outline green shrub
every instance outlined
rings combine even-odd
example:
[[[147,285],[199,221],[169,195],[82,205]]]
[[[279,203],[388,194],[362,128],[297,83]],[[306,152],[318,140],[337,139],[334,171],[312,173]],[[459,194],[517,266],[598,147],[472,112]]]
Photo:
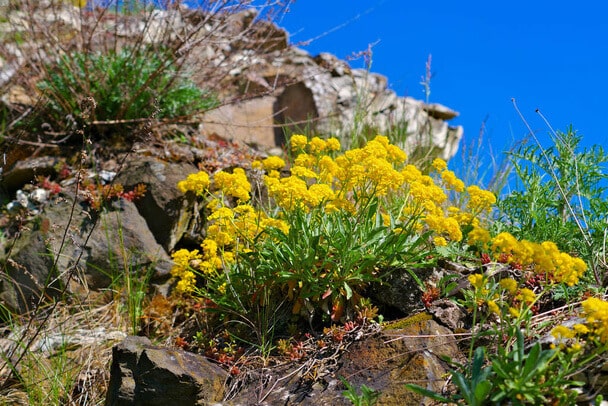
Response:
[[[52,123],[62,129],[69,129],[71,117],[76,124],[91,124],[136,123],[141,119],[177,119],[181,117],[188,117],[197,112],[215,107],[218,103],[217,98],[211,93],[200,89],[181,72],[177,62],[166,48],[148,49],[124,48],[117,52],[112,51],[91,53],[81,52],[62,56],[55,65],[47,66],[48,77],[39,82],[38,87],[47,99],[47,108],[45,112]],[[92,105],[82,102],[88,97],[96,102]]]
[[[561,250],[578,254],[592,266],[597,282],[602,284],[605,278],[600,270],[605,269],[606,261],[604,250],[605,231],[608,209],[606,198],[606,181],[608,177],[604,172],[608,156],[601,146],[580,150],[579,145],[582,138],[570,127],[566,133],[556,132],[552,139],[554,145],[544,150],[540,145],[523,146],[508,154],[518,179],[517,189],[499,200],[497,204],[500,215],[494,227],[511,232],[515,237],[532,241],[554,241]]]

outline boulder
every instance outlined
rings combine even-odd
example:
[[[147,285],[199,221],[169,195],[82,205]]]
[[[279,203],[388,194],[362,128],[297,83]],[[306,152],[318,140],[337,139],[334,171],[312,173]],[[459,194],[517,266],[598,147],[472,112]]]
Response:
[[[418,268],[414,269],[396,268],[391,270],[388,276],[380,283],[374,284],[370,290],[369,295],[373,302],[381,307],[382,313],[397,313],[402,316],[408,316],[413,314],[423,308],[423,304],[421,300],[423,291],[411,274],[413,271],[421,281],[427,281],[433,274],[435,270],[432,268]]]
[[[128,191],[138,184],[145,184],[147,192],[142,198],[136,200],[135,204],[141,216],[145,219],[149,229],[158,243],[164,248],[166,252],[170,252],[175,246],[187,229],[193,213],[192,204],[177,188],[177,183],[186,178],[189,174],[197,172],[196,166],[186,163],[171,163],[151,157],[135,156],[121,172],[116,179],[116,182],[122,184]]]
[[[57,266],[60,272],[69,272],[80,277],[70,279],[72,283],[84,284],[89,288],[95,290],[106,288],[124,277],[125,272],[131,273],[133,277],[142,278],[150,271],[151,282],[162,283],[168,279],[171,261],[167,253],[156,241],[145,220],[139,213],[133,202],[121,199],[112,203],[110,210],[103,210],[98,213],[91,213],[79,204],[76,205],[71,221],[67,214],[71,209],[71,200],[66,200],[49,205],[43,215],[49,225],[49,241],[52,254],[58,257]],[[68,229],[68,239],[62,244],[62,237],[65,229]],[[93,216],[98,216],[96,222]]]
[[[227,373],[217,366],[209,362],[205,357],[183,351],[153,346],[148,338],[129,336],[121,343],[113,348],[110,380],[106,400],[106,406],[137,405],[155,406],[176,405],[209,405],[222,399],[223,395],[224,383],[227,377]]]
[[[41,295],[51,297],[59,293],[61,288],[57,280],[57,273],[53,266],[54,256],[50,255],[47,237],[45,231],[36,226],[32,229],[23,231],[19,238],[15,240],[8,250],[9,257],[2,258],[2,262],[5,272],[0,273],[0,298],[2,305],[10,310],[19,314],[24,314],[35,309]]]
[[[134,203],[121,199],[112,203],[110,210],[103,210],[98,213],[89,211],[85,203],[73,203],[73,197],[66,193],[45,206],[39,215],[33,218],[30,227],[25,227],[2,260],[8,270],[2,277],[0,297],[9,309],[22,313],[32,310],[41,295],[49,296],[61,290],[68,283],[68,290],[75,293],[120,286],[126,276],[139,279],[146,278],[161,292],[166,292],[172,262],[162,246],[157,243],[145,220],[140,215]]]

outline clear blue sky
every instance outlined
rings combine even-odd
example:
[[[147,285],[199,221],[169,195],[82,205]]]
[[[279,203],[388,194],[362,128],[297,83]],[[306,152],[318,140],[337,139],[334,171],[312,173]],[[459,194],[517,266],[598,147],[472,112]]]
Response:
[[[485,1],[329,0],[296,0],[279,24],[291,34],[291,43],[298,44],[314,39],[310,44],[300,46],[314,55],[320,52],[330,52],[342,59],[361,51],[374,42],[372,71],[388,76],[389,86],[399,94],[425,99],[420,82],[428,55],[432,54],[432,74],[430,101],[441,103],[461,113],[452,123],[464,126],[465,139],[477,138],[482,121],[487,117],[485,137],[491,144],[495,153],[499,153],[528,133],[512,106],[511,97],[515,99],[531,126],[546,143],[548,130],[534,111],[538,107],[556,129],[565,130],[570,123],[583,136],[585,145],[600,144],[608,147],[608,19],[608,6],[601,1]],[[362,67],[362,61],[353,61],[351,66]]]

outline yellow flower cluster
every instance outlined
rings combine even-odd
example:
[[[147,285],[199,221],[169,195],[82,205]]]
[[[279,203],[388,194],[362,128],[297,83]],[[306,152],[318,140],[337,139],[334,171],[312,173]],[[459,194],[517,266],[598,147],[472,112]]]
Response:
[[[232,173],[221,171],[215,174],[213,181],[215,189],[219,190],[226,196],[231,196],[237,198],[239,201],[244,202],[248,201],[250,197],[251,186],[243,169],[241,168],[235,168]]]
[[[579,351],[586,340],[591,340],[602,346],[608,344],[608,302],[598,298],[592,297],[582,302],[583,314],[585,317],[585,322],[575,324],[571,327],[559,325],[552,329],[551,333],[558,341],[569,340],[569,350]],[[560,347],[564,347],[564,343],[560,341]]]
[[[586,270],[587,266],[583,260],[579,258],[573,257],[566,253],[560,252],[555,243],[551,242],[536,243],[525,240],[519,241],[509,233],[503,232],[494,237],[491,242],[491,249],[496,254],[508,254],[511,258],[511,262],[519,264],[523,266],[533,266],[536,273],[546,275],[549,281],[560,283],[564,283],[570,286],[577,284],[580,278]]]
[[[178,282],[175,288],[177,293],[189,293],[193,291],[195,287],[196,278],[191,265],[191,261],[199,261],[202,257],[198,250],[190,251],[186,249],[180,249],[172,254],[174,264],[171,270],[171,275],[178,280]]]
[[[592,297],[583,301],[582,305],[586,320],[587,332],[591,333],[593,337],[599,340],[603,344],[608,344],[608,302],[594,297]]]
[[[270,156],[260,161],[256,161],[258,160],[252,162],[252,169],[263,169],[269,172],[273,171],[277,171],[285,167],[286,163],[283,159],[277,156]]]
[[[269,196],[276,205],[278,214],[271,217],[250,205],[251,187],[244,169],[236,168],[230,173],[222,171],[214,174],[212,182],[204,171],[189,176],[177,185],[182,192],[192,191],[201,196],[207,192],[212,199],[206,207],[210,210],[205,241],[214,241],[216,248],[204,247],[198,270],[204,274],[211,274],[219,269],[228,256],[233,259],[237,250],[253,249],[253,243],[269,226],[288,234],[289,226],[280,216],[297,208],[306,212],[318,209],[326,213],[341,212],[355,215],[367,207],[372,198],[379,203],[378,214],[383,216],[386,225],[393,227],[396,233],[403,229],[402,224],[412,224],[417,232],[432,231],[429,241],[438,247],[463,240],[463,227],[472,228],[468,240],[486,243],[490,241],[489,233],[481,227],[477,215],[490,208],[495,201],[494,195],[477,187],[466,188],[463,182],[447,169],[447,163],[438,158],[431,165],[439,176],[436,180],[405,161],[407,157],[404,151],[389,142],[387,137],[377,136],[363,147],[340,152],[340,143],[336,138],[323,139],[316,137],[309,139],[302,135],[292,135],[289,148],[295,153],[289,176],[281,177],[279,171],[287,166],[282,158],[273,156],[252,163],[252,169],[265,171],[264,181]],[[446,206],[449,193],[468,193],[462,200],[469,202],[466,210]],[[207,257],[212,251],[216,257]],[[185,274],[176,271],[176,277]],[[226,201],[233,197],[236,201]]]
[[[531,290],[527,288],[519,288],[518,282],[511,278],[503,278],[498,283],[498,287],[504,290],[502,293],[496,289],[496,285],[490,282],[487,277],[482,274],[473,274],[468,276],[468,280],[475,292],[476,302],[478,306],[486,304],[489,312],[493,313],[499,316],[503,316],[501,309],[502,304],[510,315],[515,318],[519,317],[522,311],[528,311],[538,299],[536,294]]]
[[[290,143],[292,151],[304,151],[308,147],[309,152],[314,155],[324,152],[335,151],[339,151],[341,147],[339,140],[336,138],[331,138],[324,140],[319,137],[314,137],[309,141],[307,137],[303,135],[296,134],[291,136]]]
[[[188,175],[186,179],[178,182],[177,187],[182,193],[186,193],[190,191],[198,195],[203,195],[206,191],[209,186],[210,182],[209,177],[207,173],[201,171],[197,173]]]
[[[477,186],[473,185],[466,188],[468,194],[468,198],[467,207],[472,213],[479,213],[490,210],[496,202],[496,196],[491,192],[480,188]]]

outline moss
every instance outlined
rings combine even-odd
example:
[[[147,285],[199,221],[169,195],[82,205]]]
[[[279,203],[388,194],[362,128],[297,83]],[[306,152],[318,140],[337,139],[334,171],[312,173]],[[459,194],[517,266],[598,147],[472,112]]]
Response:
[[[406,327],[433,319],[432,315],[426,312],[422,312],[402,319],[386,323],[383,326],[385,330],[395,330],[402,329]]]

